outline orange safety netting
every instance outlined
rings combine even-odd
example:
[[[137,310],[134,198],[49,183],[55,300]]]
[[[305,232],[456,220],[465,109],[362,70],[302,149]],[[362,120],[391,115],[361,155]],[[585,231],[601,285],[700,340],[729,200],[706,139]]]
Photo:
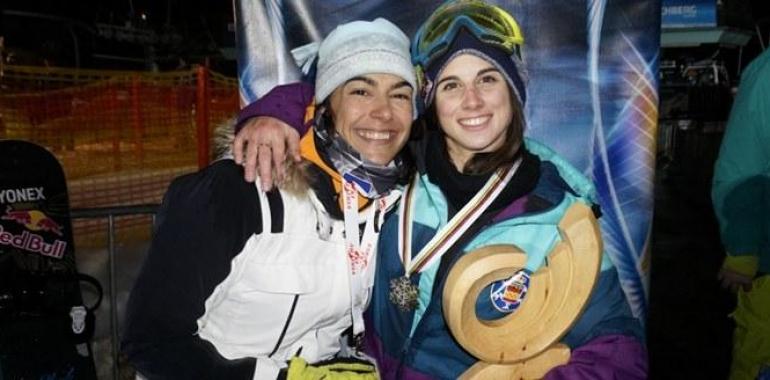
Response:
[[[238,109],[238,92],[237,81],[199,67],[191,70],[159,73],[10,66],[5,66],[0,81],[0,138],[22,139],[42,145],[52,151],[62,164],[67,177],[71,208],[84,208],[155,203],[159,203],[170,180],[179,175],[194,171],[206,161],[213,129],[235,115]],[[104,232],[105,220],[77,220],[74,227],[76,236]],[[147,223],[147,216],[121,218],[120,227]]]

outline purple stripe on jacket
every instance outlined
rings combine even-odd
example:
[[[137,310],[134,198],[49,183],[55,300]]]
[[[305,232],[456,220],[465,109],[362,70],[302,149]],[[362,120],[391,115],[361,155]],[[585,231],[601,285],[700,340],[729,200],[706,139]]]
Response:
[[[305,124],[304,120],[306,107],[313,101],[314,93],[314,87],[308,83],[298,82],[275,87],[269,92],[254,102],[243,108],[238,115],[238,120],[235,126],[236,134],[242,127],[244,122],[248,119],[259,116],[269,116],[282,120],[299,132],[301,137],[309,129],[309,125]]]
[[[544,380],[612,380],[616,379],[643,380],[647,378],[648,368],[647,352],[641,343],[631,337],[620,335],[609,335],[599,337],[572,351],[568,364],[556,367],[547,373]],[[432,377],[413,370],[404,365],[399,372],[399,360],[387,354],[384,350],[380,341],[372,329],[367,329],[364,349],[367,354],[376,359],[380,375],[383,380],[395,379],[416,380],[430,380]]]
[[[529,197],[528,196],[524,196],[517,199],[500,212],[493,218],[493,223],[501,222],[499,221],[510,219],[514,216],[523,214],[526,210],[526,204]]]
[[[430,380],[434,378],[425,375],[403,365],[399,374],[399,359],[391,356],[386,353],[381,341],[371,325],[367,322],[364,344],[364,352],[369,355],[377,361],[379,375],[382,380]]]
[[[632,337],[621,335],[605,335],[592,340],[586,344],[573,350],[569,362],[565,365],[554,368],[546,374],[544,380],[608,380],[615,379],[642,380],[647,378],[648,368],[647,352],[643,345]]]

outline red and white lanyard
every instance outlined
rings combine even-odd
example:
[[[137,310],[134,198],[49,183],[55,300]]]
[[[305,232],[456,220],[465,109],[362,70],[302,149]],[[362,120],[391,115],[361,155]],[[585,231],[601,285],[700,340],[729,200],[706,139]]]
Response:
[[[381,197],[374,199],[374,204],[359,214],[358,207],[358,191],[353,183],[343,179],[342,184],[343,210],[345,234],[345,249],[350,268],[350,284],[353,327],[353,333],[358,334],[364,331],[363,313],[368,301],[369,290],[373,284],[376,261],[375,251],[380,230],[386,211],[400,198],[401,190],[393,190]],[[361,214],[364,214],[364,221],[363,236],[361,239],[359,227],[361,220]]]
[[[492,203],[508,184],[517,171],[522,161],[521,157],[510,166],[499,169],[491,176],[480,190],[452,219],[447,222],[420,251],[416,256],[412,257],[411,249],[412,245],[412,232],[414,196],[413,192],[419,180],[419,175],[415,175],[413,180],[404,191],[405,196],[399,207],[399,252],[405,271],[404,276],[408,278],[412,274],[421,272],[432,265],[444,255],[483,213]]]

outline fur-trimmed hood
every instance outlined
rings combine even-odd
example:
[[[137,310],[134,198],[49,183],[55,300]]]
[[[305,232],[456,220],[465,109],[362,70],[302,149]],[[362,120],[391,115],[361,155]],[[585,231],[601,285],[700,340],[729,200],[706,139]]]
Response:
[[[310,187],[309,180],[309,174],[307,168],[309,164],[306,160],[297,163],[290,159],[285,160],[286,174],[283,182],[276,185],[280,189],[298,195],[306,193]],[[232,118],[215,128],[213,140],[214,144],[214,148],[212,154],[213,160],[234,159],[233,145],[235,137],[234,133],[235,129],[236,119]],[[273,178],[276,178],[275,169],[273,169]]]

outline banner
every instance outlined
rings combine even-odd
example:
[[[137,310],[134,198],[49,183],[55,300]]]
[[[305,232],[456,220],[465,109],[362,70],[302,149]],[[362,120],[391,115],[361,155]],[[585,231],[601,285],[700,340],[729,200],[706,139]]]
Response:
[[[619,271],[623,287],[636,316],[646,318],[653,204],[653,185],[658,96],[657,89],[658,56],[660,36],[660,2],[632,0],[544,0],[532,1],[489,1],[509,10],[521,27],[525,38],[523,54],[529,73],[529,99],[525,110],[528,122],[527,135],[552,147],[593,180],[599,192],[603,216],[600,220],[606,249]],[[441,2],[433,0],[400,1],[370,0],[365,1],[343,0],[310,1],[304,0],[235,0],[236,29],[241,100],[246,104],[258,98],[275,85],[300,80],[299,72],[292,62],[289,50],[311,41],[318,41],[340,23],[357,19],[386,18],[399,25],[410,38],[419,26]]]

